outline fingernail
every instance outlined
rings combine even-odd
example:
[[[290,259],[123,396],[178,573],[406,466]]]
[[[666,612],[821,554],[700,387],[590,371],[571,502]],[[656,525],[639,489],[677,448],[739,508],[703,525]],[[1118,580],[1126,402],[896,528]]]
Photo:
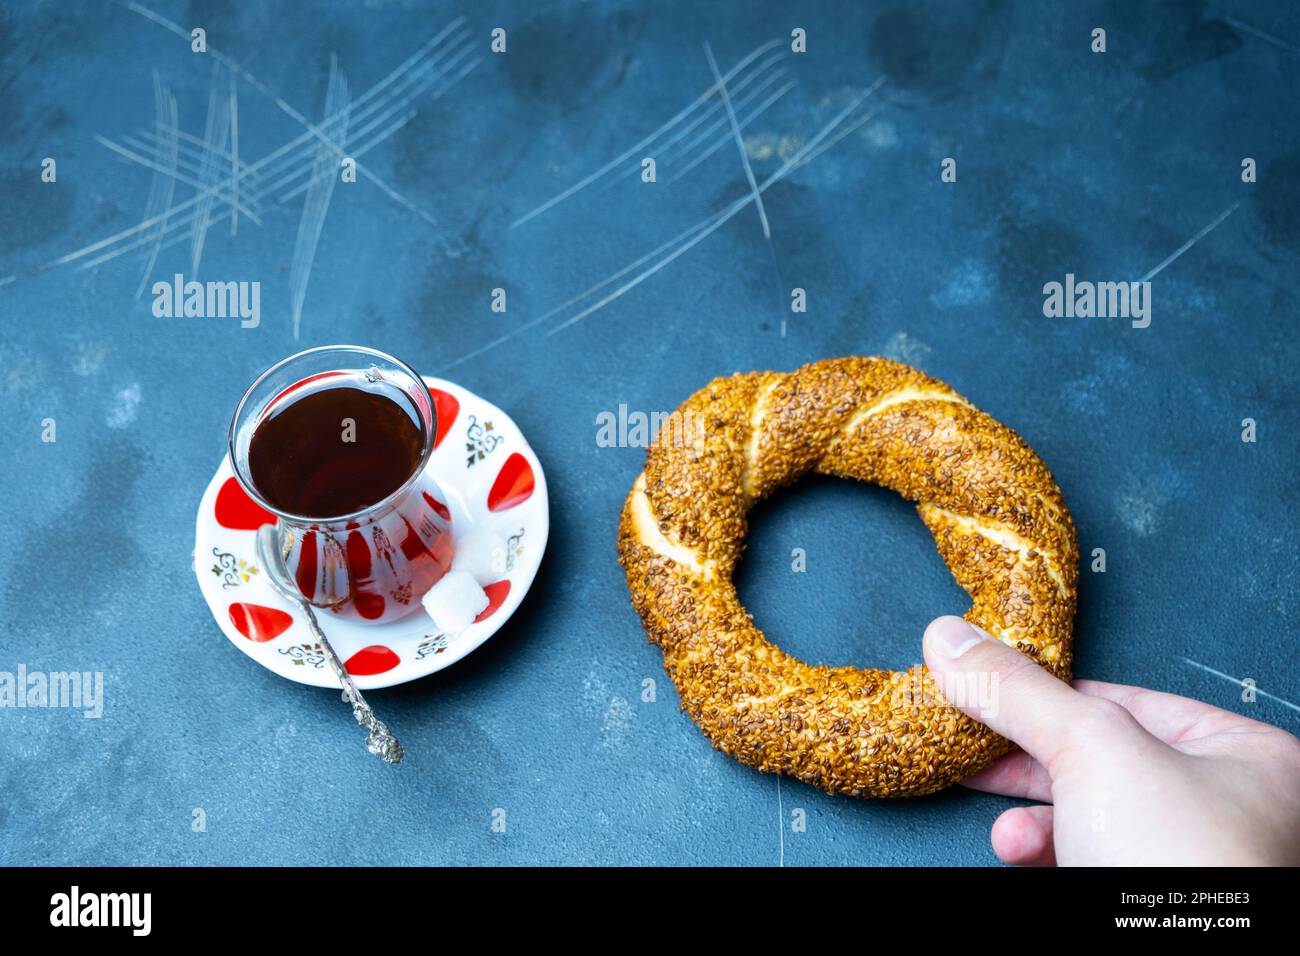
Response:
[[[926,630],[925,639],[936,653],[947,659],[957,659],[986,638],[987,634],[958,617],[946,616],[933,621]]]

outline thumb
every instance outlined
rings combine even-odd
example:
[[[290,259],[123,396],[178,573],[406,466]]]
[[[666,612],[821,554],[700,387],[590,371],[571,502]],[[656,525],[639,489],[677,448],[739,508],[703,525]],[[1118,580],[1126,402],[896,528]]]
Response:
[[[1032,659],[958,617],[944,615],[928,625],[924,638],[925,659],[934,679],[949,703],[1018,745],[1048,769],[1067,744],[1071,728],[1082,724],[1086,698],[1036,664]]]

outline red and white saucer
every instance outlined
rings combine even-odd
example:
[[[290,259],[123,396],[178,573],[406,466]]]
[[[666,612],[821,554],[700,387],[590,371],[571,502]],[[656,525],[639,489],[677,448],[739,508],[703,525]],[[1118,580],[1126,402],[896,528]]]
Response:
[[[508,542],[504,577],[484,587],[491,603],[464,632],[450,636],[439,633],[422,609],[389,624],[360,624],[317,610],[317,619],[360,690],[393,686],[436,672],[465,657],[495,633],[516,610],[531,585],[542,559],[549,531],[548,495],[541,464],[514,422],[503,411],[467,389],[445,380],[426,377],[437,411],[438,433],[428,467],[446,498],[457,537],[485,524]],[[338,683],[299,610],[277,595],[256,563],[255,529],[276,519],[252,501],[239,486],[227,456],[204,493],[197,517],[194,566],[200,589],[223,633],[243,652],[272,671],[296,682],[337,689]]]

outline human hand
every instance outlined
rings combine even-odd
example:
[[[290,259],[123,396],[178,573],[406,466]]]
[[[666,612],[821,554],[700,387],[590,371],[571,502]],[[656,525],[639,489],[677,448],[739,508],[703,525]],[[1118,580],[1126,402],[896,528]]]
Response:
[[[1283,730],[1193,700],[1141,688],[1093,681],[1060,682],[1024,655],[956,617],[942,617],[929,624],[924,637],[925,660],[941,689],[974,676],[996,681],[996,702],[983,708],[977,700],[960,709],[1021,747],[962,784],[997,794],[1039,801],[1044,805],[1008,809],[993,823],[992,849],[1004,863],[1026,865],[1300,865],[1300,740]]]

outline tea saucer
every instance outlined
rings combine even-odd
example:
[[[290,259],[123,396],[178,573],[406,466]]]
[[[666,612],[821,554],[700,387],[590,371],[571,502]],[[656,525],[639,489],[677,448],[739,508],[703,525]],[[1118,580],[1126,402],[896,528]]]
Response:
[[[427,466],[447,500],[456,537],[486,525],[508,543],[503,577],[484,586],[490,603],[468,628],[456,635],[440,634],[422,608],[391,624],[363,624],[341,619],[324,610],[316,612],[321,627],[361,690],[397,685],[434,673],[465,657],[500,629],[521,603],[536,575],[547,542],[549,523],[547,486],[541,464],[514,422],[503,411],[467,389],[442,379],[425,377],[437,411],[435,449]],[[279,675],[301,683],[338,689],[338,683],[300,610],[276,594],[256,562],[255,530],[276,518],[252,501],[238,484],[227,455],[201,498],[196,525],[194,568],[201,591],[222,632],[245,654]]]

